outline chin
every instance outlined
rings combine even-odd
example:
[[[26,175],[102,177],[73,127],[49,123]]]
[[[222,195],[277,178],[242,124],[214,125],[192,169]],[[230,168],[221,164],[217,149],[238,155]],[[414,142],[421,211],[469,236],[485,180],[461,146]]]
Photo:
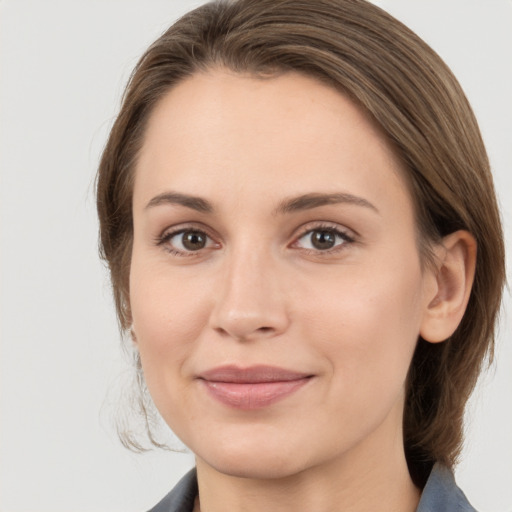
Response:
[[[262,480],[283,479],[298,473],[305,468],[293,467],[290,461],[280,463],[275,457],[263,457],[265,458],[254,457],[250,459],[244,458],[239,458],[236,460],[204,461],[214,469],[220,473],[234,477],[250,479]]]
[[[299,456],[301,452],[299,448],[295,450],[283,450],[282,444],[280,450],[271,446],[267,443],[255,443],[251,446],[239,446],[230,442],[227,446],[217,445],[215,450],[206,450],[202,455],[200,450],[196,451],[198,458],[215,470],[223,474],[239,478],[262,479],[282,479],[298,473],[306,469],[304,461],[301,461]]]

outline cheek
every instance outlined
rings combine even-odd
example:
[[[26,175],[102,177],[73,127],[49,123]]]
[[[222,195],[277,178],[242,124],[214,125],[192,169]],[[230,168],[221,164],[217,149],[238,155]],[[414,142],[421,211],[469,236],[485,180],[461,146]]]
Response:
[[[310,289],[308,300],[309,307],[304,308],[304,328],[308,330],[305,337],[318,340],[318,348],[329,358],[334,377],[352,390],[356,399],[369,399],[373,396],[379,396],[378,390],[395,393],[401,389],[405,380],[419,332],[421,315],[422,279],[418,264],[403,261],[398,264],[385,265],[381,259],[381,265],[361,268],[341,269],[343,275],[320,282]]]
[[[146,381],[154,400],[158,403],[158,395],[166,389],[178,386],[184,363],[193,349],[194,344],[208,319],[208,307],[204,300],[200,300],[197,289],[189,285],[187,280],[181,279],[159,265],[152,266],[147,260],[140,262],[134,250],[130,276],[130,296],[133,325]]]

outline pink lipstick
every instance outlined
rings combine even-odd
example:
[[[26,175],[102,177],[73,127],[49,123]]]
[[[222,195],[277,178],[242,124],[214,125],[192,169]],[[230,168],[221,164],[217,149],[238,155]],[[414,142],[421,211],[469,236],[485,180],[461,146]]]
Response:
[[[253,410],[268,406],[290,395],[301,388],[311,380],[312,375],[288,370],[281,368],[261,365],[244,368],[233,366],[225,366],[216,368],[203,372],[199,376],[209,393],[220,402],[231,407],[246,410]]]

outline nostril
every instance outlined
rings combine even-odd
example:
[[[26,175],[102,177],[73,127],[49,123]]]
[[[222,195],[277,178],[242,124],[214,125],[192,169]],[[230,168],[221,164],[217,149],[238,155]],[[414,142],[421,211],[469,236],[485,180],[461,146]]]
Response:
[[[264,333],[272,332],[274,329],[271,327],[261,327],[257,329],[259,332]]]
[[[229,335],[228,331],[221,327],[216,327],[214,330],[222,336],[229,336]]]

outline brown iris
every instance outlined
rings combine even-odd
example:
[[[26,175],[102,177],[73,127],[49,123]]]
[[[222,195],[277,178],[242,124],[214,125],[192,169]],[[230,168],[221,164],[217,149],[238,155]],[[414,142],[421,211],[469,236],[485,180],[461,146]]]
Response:
[[[196,251],[201,249],[205,247],[207,240],[207,236],[203,233],[196,231],[187,231],[182,234],[182,243],[184,248],[191,251]]]
[[[313,231],[311,234],[311,242],[313,246],[317,249],[322,250],[330,249],[335,245],[336,241],[336,237],[333,232],[322,230],[324,231]]]

